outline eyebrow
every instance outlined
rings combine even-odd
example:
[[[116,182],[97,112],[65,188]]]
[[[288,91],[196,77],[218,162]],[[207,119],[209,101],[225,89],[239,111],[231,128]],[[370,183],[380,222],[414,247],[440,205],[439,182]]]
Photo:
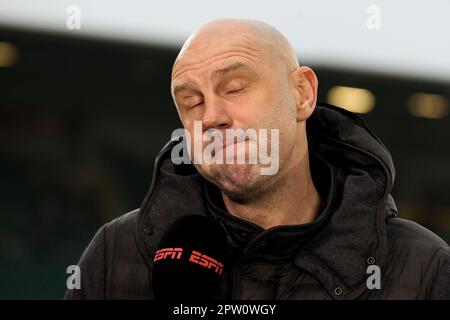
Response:
[[[251,70],[251,69],[247,64],[240,62],[235,62],[223,68],[214,71],[212,75],[222,75],[222,76],[233,71],[239,70],[243,70],[248,69],[246,70]],[[188,83],[184,83],[184,84],[174,86],[173,90],[173,94],[174,96],[178,94],[183,91],[192,89],[190,85]]]
[[[250,68],[248,65],[241,62],[235,62],[225,67],[214,71],[213,74],[215,75],[217,74],[224,75],[233,71],[238,70],[246,70],[244,69],[250,70]]]
[[[183,91],[190,89],[190,86],[189,85],[185,83],[186,84],[176,85],[173,90],[173,95],[176,95]]]

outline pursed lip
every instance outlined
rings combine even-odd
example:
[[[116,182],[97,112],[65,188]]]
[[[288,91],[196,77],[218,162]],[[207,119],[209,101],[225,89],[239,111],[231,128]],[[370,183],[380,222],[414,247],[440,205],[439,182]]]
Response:
[[[237,144],[241,142],[243,142],[250,141],[248,137],[244,137],[246,138],[241,138],[233,139],[233,142],[227,144],[223,144],[221,152],[222,151],[223,153],[223,150],[232,145]],[[216,149],[212,150],[212,155],[214,158],[215,154],[215,150]]]

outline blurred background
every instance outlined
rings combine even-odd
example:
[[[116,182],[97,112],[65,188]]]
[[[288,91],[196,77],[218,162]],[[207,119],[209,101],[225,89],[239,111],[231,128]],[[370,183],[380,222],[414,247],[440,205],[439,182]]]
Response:
[[[65,290],[67,266],[76,263],[97,229],[106,222],[126,212],[139,207],[149,187],[155,157],[175,129],[181,127],[170,93],[170,73],[172,64],[182,43],[195,29],[208,20],[223,17],[259,19],[268,22],[285,34],[296,50],[301,63],[313,67],[319,78],[319,99],[359,113],[390,150],[398,172],[393,193],[401,216],[419,222],[450,242],[450,43],[448,39],[450,2],[446,1],[311,1],[251,1],[231,0],[216,2],[203,0],[171,1],[62,0],[58,1],[0,0],[0,299],[61,299]]]

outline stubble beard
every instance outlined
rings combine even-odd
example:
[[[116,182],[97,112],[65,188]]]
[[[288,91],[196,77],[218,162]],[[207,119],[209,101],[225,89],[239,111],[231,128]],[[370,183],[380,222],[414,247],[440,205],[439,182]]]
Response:
[[[260,174],[260,166],[256,164],[213,164],[206,167],[196,167],[200,174],[207,180],[215,185],[231,200],[235,202],[242,203],[246,202],[260,195],[265,191],[266,180],[270,178],[270,176],[264,176]]]

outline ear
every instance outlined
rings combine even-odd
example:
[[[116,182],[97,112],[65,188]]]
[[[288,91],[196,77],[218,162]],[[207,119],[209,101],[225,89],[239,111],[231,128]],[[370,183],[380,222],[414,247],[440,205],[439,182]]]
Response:
[[[297,121],[303,121],[307,119],[311,115],[314,110],[317,101],[318,81],[317,77],[314,72],[310,67],[302,66],[297,68],[293,73],[295,87],[294,88],[295,99],[297,108]]]

